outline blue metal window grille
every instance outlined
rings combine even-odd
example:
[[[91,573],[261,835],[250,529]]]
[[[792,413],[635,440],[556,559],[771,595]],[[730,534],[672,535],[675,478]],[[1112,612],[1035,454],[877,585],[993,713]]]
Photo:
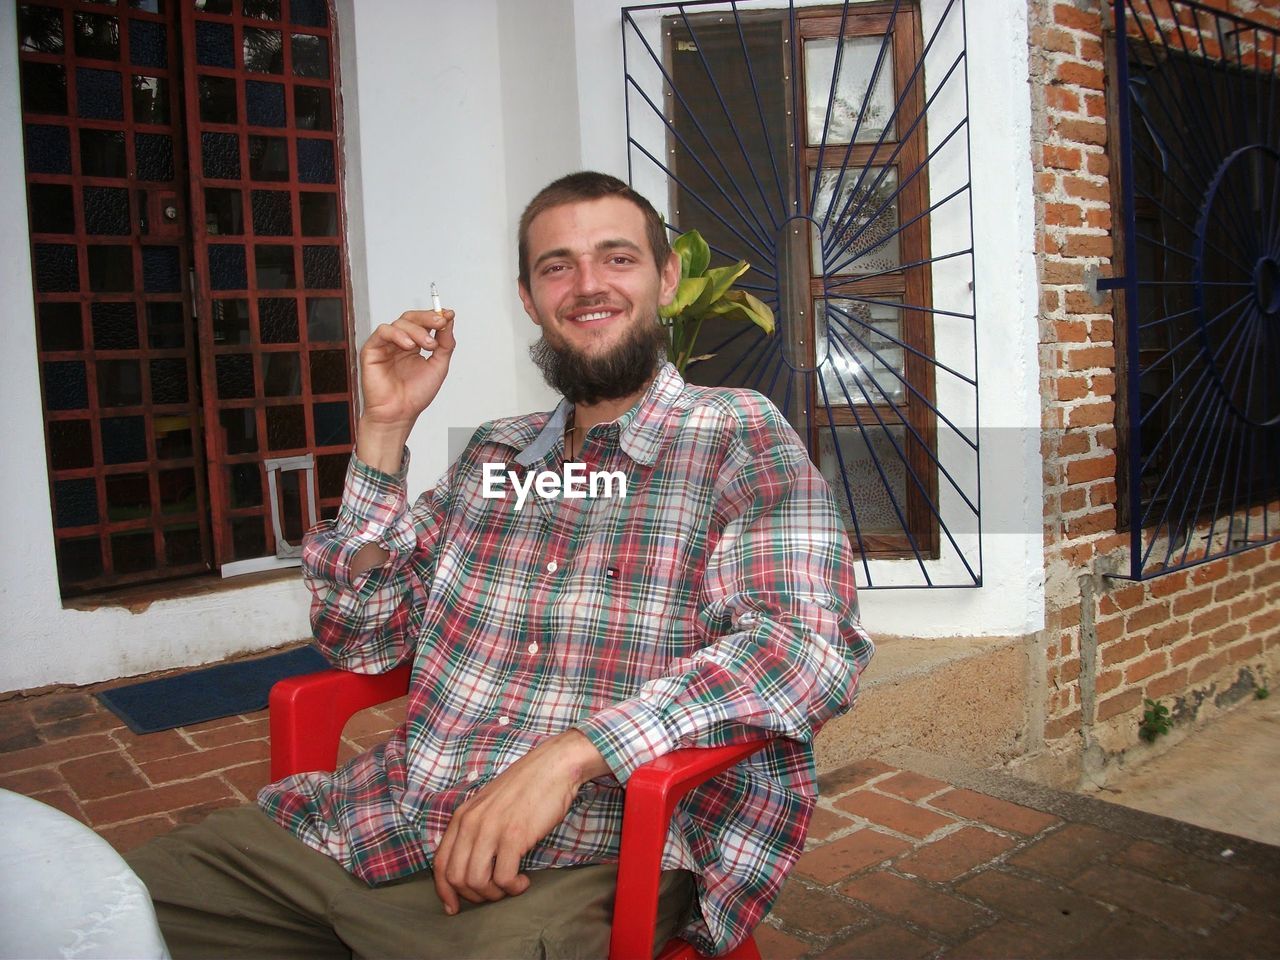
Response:
[[[1277,95],[1277,30],[1188,0],[1124,0],[1115,4],[1116,57],[1124,243],[1115,278],[1098,286],[1122,289],[1126,335],[1121,425],[1127,456],[1121,457],[1121,516],[1132,538],[1129,578],[1140,580],[1276,541],[1280,536],[1280,271],[1280,99]]]
[[[751,387],[770,397],[788,417],[832,486],[861,559],[859,581],[864,588],[982,585],[977,363],[965,11],[963,0],[830,4],[692,2],[628,6],[622,12],[630,180],[647,197],[666,197],[668,227],[673,233],[698,228],[723,263],[744,259],[753,265],[740,283],[773,307],[778,327],[771,337],[750,324],[706,321],[696,351],[711,355],[687,370],[694,382]]]

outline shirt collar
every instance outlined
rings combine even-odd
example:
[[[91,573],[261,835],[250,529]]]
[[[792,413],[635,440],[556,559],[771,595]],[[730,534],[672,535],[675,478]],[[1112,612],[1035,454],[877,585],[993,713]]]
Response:
[[[611,425],[617,430],[619,447],[638,464],[653,465],[660,451],[666,434],[666,427],[676,402],[684,390],[685,382],[670,362],[665,362],[640,400]],[[545,459],[565,432],[572,406],[568,400],[562,399],[539,430],[538,417],[507,421],[496,425],[488,440],[517,448],[516,464],[526,467]]]

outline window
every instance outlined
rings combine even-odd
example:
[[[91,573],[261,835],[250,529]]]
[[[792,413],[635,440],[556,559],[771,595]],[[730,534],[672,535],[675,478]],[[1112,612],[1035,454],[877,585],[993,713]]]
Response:
[[[1134,538],[1131,575],[1140,578],[1266,542],[1276,537],[1275,499],[1280,493],[1280,388],[1272,372],[1280,366],[1275,330],[1280,314],[1280,251],[1276,247],[1276,212],[1280,207],[1280,134],[1273,121],[1277,31],[1235,17],[1176,2],[1160,19],[1143,3],[1128,3],[1121,12],[1126,29],[1111,53],[1126,58],[1128,125],[1117,137],[1131,161],[1133,205],[1125,209],[1120,177],[1113,180],[1116,207],[1127,210],[1118,228],[1132,259],[1116,264],[1130,295],[1115,308],[1129,334],[1119,363],[1124,381],[1120,394],[1119,516]],[[1120,126],[1120,105],[1112,94],[1113,121]]]
[[[976,540],[976,377],[972,335],[972,248],[960,4],[952,5],[925,39],[918,6],[906,2],[697,11],[697,3],[662,9],[660,62],[641,11],[627,20],[629,129],[634,181],[643,191],[654,166],[663,173],[670,225],[677,233],[696,228],[724,262],[745,259],[753,265],[740,283],[773,306],[778,325],[774,337],[725,319],[705,321],[696,352],[710,355],[687,370],[694,383],[752,387],[771,397],[804,439],[842,506],[852,539],[866,559],[909,560],[927,586],[937,581],[926,561],[946,558],[961,583],[979,581],[970,551]],[[951,323],[941,351],[935,337],[939,318]],[[939,443],[939,425],[960,445]]]
[[[144,0],[112,6],[50,1],[18,5],[22,108],[38,342],[59,576],[64,595],[216,569],[232,562],[290,553],[311,513],[335,511],[351,439],[351,371],[330,10],[324,0]]]

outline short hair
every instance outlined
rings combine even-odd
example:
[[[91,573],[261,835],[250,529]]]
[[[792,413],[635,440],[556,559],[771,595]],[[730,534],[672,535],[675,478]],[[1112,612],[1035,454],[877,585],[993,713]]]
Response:
[[[519,280],[524,289],[529,289],[530,273],[528,239],[529,224],[540,214],[551,208],[575,202],[594,200],[612,196],[620,197],[635,204],[645,217],[647,237],[657,270],[661,272],[671,252],[665,225],[662,218],[650,202],[620,179],[606,174],[590,171],[581,171],[564,176],[543,188],[528,204],[520,218],[518,234]]]

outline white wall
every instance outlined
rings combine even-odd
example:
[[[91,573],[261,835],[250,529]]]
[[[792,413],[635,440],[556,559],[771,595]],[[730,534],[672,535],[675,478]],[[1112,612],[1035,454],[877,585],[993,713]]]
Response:
[[[339,0],[348,210],[356,341],[408,308],[427,306],[430,281],[438,282],[445,304],[456,310],[459,345],[449,382],[412,437],[411,488],[428,487],[448,463],[449,428],[466,430],[489,418],[550,406],[553,400],[525,354],[535,332],[515,297],[514,232],[520,209],[538,188],[562,173],[586,167],[627,175],[618,0],[380,0],[377,4]],[[56,580],[35,345],[28,237],[17,225],[26,223],[14,17],[0,17],[0,213],[11,228],[0,237],[0,283],[4,292],[6,348],[0,356],[0,404],[8,420],[0,482],[0,613],[7,626],[0,658],[0,690],[89,682],[210,661],[306,636],[306,593],[296,579],[153,603],[135,613],[116,605],[88,611],[63,609]],[[984,537],[984,589],[863,593],[864,616],[872,630],[921,636],[1024,633],[1039,628],[1043,612],[1030,142],[1025,9],[1011,11],[1003,0],[969,0],[970,85],[973,91],[1001,90],[1000,97],[972,96],[972,124],[984,133],[972,159],[978,224],[977,289],[985,423],[1016,427],[1026,438],[1012,460],[984,473],[983,511],[999,530]]]

